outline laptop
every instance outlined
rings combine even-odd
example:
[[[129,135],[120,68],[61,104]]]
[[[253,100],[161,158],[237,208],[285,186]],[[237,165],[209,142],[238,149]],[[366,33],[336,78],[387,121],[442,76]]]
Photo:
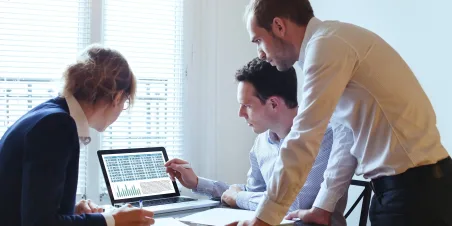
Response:
[[[128,203],[139,208],[141,200],[143,209],[152,211],[157,214],[218,206],[220,201],[204,199],[197,199],[185,196],[181,196],[176,182],[171,181],[164,165],[168,160],[166,149],[163,147],[154,147],[150,148],[121,149],[111,150],[99,150],[97,153],[112,205],[117,207]]]

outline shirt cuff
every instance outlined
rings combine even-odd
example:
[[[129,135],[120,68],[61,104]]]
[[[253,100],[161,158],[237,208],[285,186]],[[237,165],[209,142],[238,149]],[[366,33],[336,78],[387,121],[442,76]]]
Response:
[[[205,194],[211,196],[214,191],[215,182],[213,180],[205,179],[207,178],[198,177],[198,183],[196,188],[191,190],[196,193],[200,193]]]
[[[236,203],[239,208],[243,209],[250,210],[249,203],[250,200],[253,194],[254,193],[243,191],[239,192],[238,193],[236,199]]]
[[[102,213],[103,217],[105,218],[106,224],[108,226],[115,226],[115,220],[113,216],[109,214]]]
[[[335,207],[338,201],[342,196],[337,194],[336,192],[323,188],[321,188],[314,202],[313,206],[327,211],[330,212],[334,212]]]
[[[256,217],[270,225],[279,225],[282,221],[290,206],[285,206],[272,201],[267,195],[264,195],[264,197],[256,210]]]
[[[246,186],[245,184],[234,184],[230,186],[235,186],[239,187],[242,191],[247,191]]]

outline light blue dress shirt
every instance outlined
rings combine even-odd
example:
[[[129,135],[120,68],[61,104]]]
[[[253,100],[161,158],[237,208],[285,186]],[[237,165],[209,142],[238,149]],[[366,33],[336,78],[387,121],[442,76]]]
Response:
[[[243,209],[255,210],[264,195],[273,172],[274,165],[278,158],[282,140],[278,140],[276,135],[270,131],[258,135],[252,148],[249,155],[251,167],[247,176],[247,184],[237,184],[243,191],[239,192],[236,200],[237,206]],[[310,209],[313,204],[320,189],[320,186],[323,181],[323,174],[327,166],[333,143],[333,132],[329,126],[325,132],[319,153],[316,159],[305,183],[289,210],[289,212],[300,209]],[[205,178],[199,177],[198,185],[194,192],[212,197],[220,197],[230,186],[224,182],[211,180]],[[347,192],[338,202],[333,213],[332,220],[333,225],[342,226],[346,225],[344,215],[347,199]]]

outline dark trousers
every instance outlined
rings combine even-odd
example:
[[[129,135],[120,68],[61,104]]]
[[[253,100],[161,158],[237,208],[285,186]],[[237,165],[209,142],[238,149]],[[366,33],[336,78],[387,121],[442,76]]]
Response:
[[[372,226],[452,226],[452,160],[449,157],[433,165],[417,167],[409,170],[399,175],[379,178],[371,181],[375,194],[372,199],[369,216]]]

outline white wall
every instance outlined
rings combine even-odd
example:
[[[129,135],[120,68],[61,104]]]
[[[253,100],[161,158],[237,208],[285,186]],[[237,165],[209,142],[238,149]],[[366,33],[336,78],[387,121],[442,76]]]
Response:
[[[237,118],[236,88],[233,75],[236,70],[256,55],[254,45],[250,43],[242,19],[242,13],[249,0],[187,0],[190,6],[198,9],[192,19],[196,27],[187,32],[192,32],[193,46],[187,46],[194,54],[188,57],[187,98],[186,104],[192,105],[187,115],[186,133],[190,135],[187,144],[187,158],[193,161],[197,170],[201,175],[222,180],[231,183],[244,182],[246,172],[249,166],[247,157],[254,135],[241,119]],[[452,82],[451,73],[448,69],[452,59],[448,54],[452,52],[452,14],[448,13],[452,6],[452,2],[444,0],[423,1],[419,0],[343,0],[339,1],[323,0],[312,1],[316,16],[322,19],[335,19],[360,25],[374,31],[388,41],[403,56],[414,71],[432,102],[437,114],[438,124],[445,147],[452,152],[452,105],[450,99],[452,95]],[[349,226],[358,225],[359,207],[348,219]],[[349,207],[360,193],[359,189],[351,187],[349,195]]]
[[[189,56],[187,83],[186,91],[187,95],[186,103],[188,107],[186,132],[188,136],[186,143],[188,159],[192,160],[199,175],[221,180],[230,183],[244,183],[249,165],[248,154],[254,140],[255,136],[244,120],[238,117],[238,105],[236,97],[236,84],[234,78],[235,72],[256,55],[255,47],[250,43],[242,18],[242,13],[248,0],[230,0],[226,1],[212,0],[188,0],[186,4],[194,10],[186,32],[190,32],[192,39],[186,43],[193,43],[193,46],[186,46],[193,54]]]

